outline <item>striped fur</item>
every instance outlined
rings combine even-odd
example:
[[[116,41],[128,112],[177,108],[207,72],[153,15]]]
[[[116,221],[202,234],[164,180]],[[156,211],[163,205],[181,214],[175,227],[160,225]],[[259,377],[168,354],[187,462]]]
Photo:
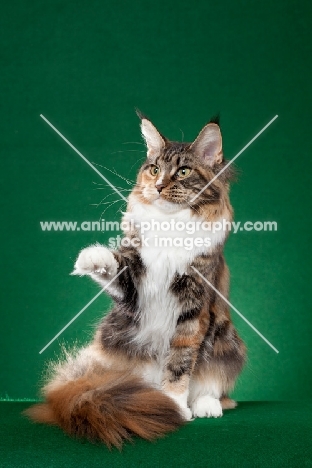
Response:
[[[229,167],[206,189],[201,193],[202,188],[225,166],[220,129],[217,123],[208,123],[193,143],[171,143],[159,133],[150,121],[142,117],[141,129],[147,145],[147,159],[139,172],[136,185],[129,197],[125,221],[133,221],[132,228],[124,233],[126,238],[139,240],[135,246],[123,247],[113,252],[100,245],[91,246],[81,252],[76,262],[74,274],[90,276],[102,286],[111,283],[107,291],[115,301],[115,305],[101,322],[91,343],[81,350],[67,354],[64,360],[54,364],[52,372],[43,390],[44,402],[29,409],[26,413],[35,421],[58,425],[71,435],[102,441],[109,446],[121,447],[123,441],[137,435],[150,440],[176,428],[193,417],[217,417],[222,415],[222,409],[234,408],[236,404],[228,396],[245,361],[245,347],[232,324],[228,306],[191,267],[193,266],[226,297],[228,297],[229,273],[223,255],[223,246],[228,234],[228,229],[209,234],[211,243],[201,243],[188,250],[181,244],[158,247],[159,238],[176,239],[179,234],[183,241],[206,236],[205,232],[199,228],[194,233],[180,233],[173,227],[160,232],[152,228],[147,230],[149,245],[145,243],[142,228],[147,221],[204,222],[231,221],[233,214],[228,195],[229,183],[234,175]],[[111,281],[124,267],[128,267],[115,280]]]

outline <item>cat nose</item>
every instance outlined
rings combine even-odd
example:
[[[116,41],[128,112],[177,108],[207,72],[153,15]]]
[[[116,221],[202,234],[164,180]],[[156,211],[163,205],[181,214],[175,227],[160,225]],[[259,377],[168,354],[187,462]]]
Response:
[[[155,186],[158,192],[161,193],[162,189],[166,186],[162,183],[157,183]]]

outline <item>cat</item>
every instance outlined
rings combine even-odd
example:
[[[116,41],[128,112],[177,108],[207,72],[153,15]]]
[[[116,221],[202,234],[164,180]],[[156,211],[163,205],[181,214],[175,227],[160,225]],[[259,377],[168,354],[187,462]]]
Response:
[[[57,425],[71,435],[104,442],[109,448],[115,445],[119,448],[134,435],[151,440],[175,429],[196,417],[221,417],[223,409],[235,408],[236,402],[227,397],[245,363],[246,348],[233,326],[227,304],[210,286],[209,281],[223,296],[228,297],[229,273],[223,254],[223,247],[229,232],[228,227],[214,232],[202,229],[205,222],[231,222],[233,213],[229,198],[229,185],[234,172],[228,166],[208,187],[204,188],[225,166],[219,122],[214,119],[203,128],[193,143],[172,142],[165,138],[145,115],[140,114],[141,130],[147,147],[147,158],[139,171],[136,183],[128,198],[127,210],[122,219],[126,224],[123,243],[118,249],[112,250],[98,244],[83,249],[77,258],[73,274],[82,276],[87,275],[100,284],[116,303],[97,328],[93,341],[82,349],[67,353],[64,360],[53,364],[50,377],[42,391],[45,401],[29,408],[25,413],[34,421]],[[159,247],[159,241],[164,238],[181,241]],[[180,231],[182,225],[188,226],[195,222],[197,230]],[[191,234],[192,248],[185,248],[184,241]],[[165,222],[166,230],[155,229],[159,224]]]

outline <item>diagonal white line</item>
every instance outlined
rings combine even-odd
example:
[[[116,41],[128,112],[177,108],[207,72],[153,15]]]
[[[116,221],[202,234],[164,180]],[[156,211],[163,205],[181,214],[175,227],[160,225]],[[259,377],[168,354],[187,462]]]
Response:
[[[118,276],[129,267],[125,266],[107,285],[96,294],[91,301],[87,304],[68,322],[66,326],[61,329],[55,336],[39,353],[40,354],[48,348],[74,321],[95,301]]]
[[[128,201],[127,200],[119,190],[102,174],[101,174],[95,166],[80,152],[66,139],[63,134],[53,126],[49,120],[45,118],[41,113],[40,116],[58,135],[76,152],[93,170],[111,187],[124,201]]]
[[[244,316],[226,299],[209,281],[193,266],[191,266],[204,281],[222,298],[239,316],[260,336],[276,353],[279,353],[279,351],[261,334]]]
[[[202,193],[218,178],[220,174],[226,170],[247,148],[269,127],[278,117],[278,115],[277,115],[272,119],[271,119],[269,123],[263,127],[261,131],[256,134],[255,137],[250,140],[248,144],[243,147],[236,155],[236,156],[231,159],[220,171],[217,175],[212,178],[205,187],[190,200],[190,203],[194,202],[198,196]]]

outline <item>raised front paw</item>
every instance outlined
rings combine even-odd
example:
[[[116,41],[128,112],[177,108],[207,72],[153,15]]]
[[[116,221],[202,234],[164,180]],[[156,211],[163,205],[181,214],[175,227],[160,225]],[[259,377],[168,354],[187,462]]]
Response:
[[[201,418],[206,417],[221,417],[223,413],[222,412],[222,407],[219,399],[214,398],[208,395],[203,395],[205,396],[198,397],[193,403],[191,407],[192,409],[193,416]]]
[[[112,277],[116,275],[118,267],[117,261],[114,256],[106,247],[99,245],[93,245],[86,248],[81,251],[78,257],[74,267],[73,275],[88,275],[93,273],[99,275]]]

